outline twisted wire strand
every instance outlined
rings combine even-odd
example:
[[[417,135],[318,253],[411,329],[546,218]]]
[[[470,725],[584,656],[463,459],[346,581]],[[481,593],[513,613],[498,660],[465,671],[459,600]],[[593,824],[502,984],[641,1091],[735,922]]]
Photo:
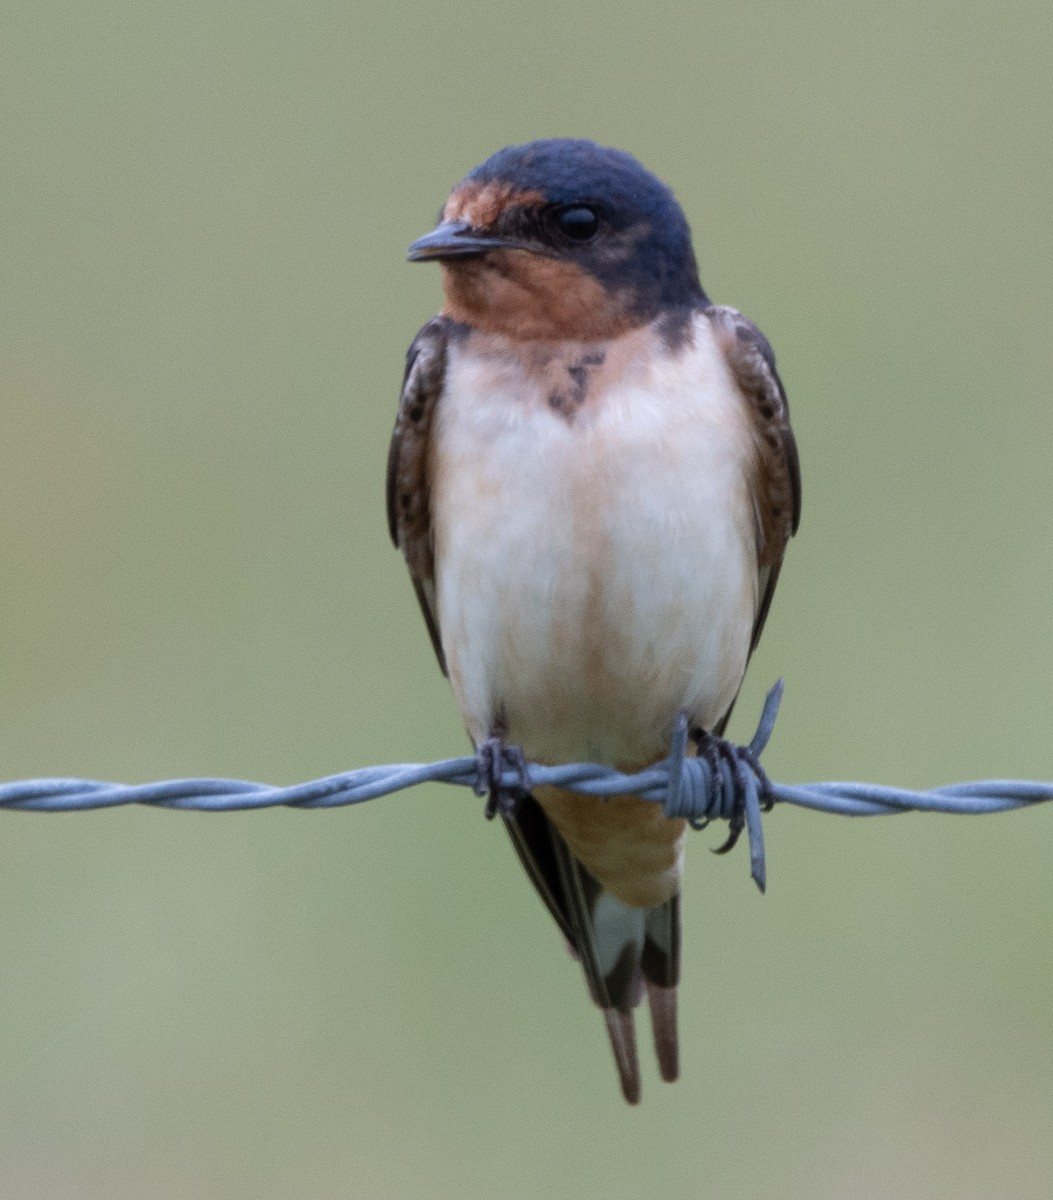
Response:
[[[698,829],[712,821],[742,815],[750,844],[751,873],[762,891],[766,880],[761,812],[764,803],[784,803],[844,816],[874,816],[914,811],[969,815],[1009,811],[1053,799],[1053,783],[1011,779],[966,782],[920,791],[859,782],[820,782],[791,785],[768,780],[758,761],[772,733],[784,686],[780,679],[768,694],[756,731],[748,746],[734,747],[713,762],[687,754],[689,729],[685,717],[677,721],[669,757],[638,773],[626,774],[599,764],[581,763],[553,765],[527,764],[530,786],[552,785],[592,796],[634,794],[663,806],[667,816],[685,818]],[[0,784],[0,809],[37,812],[74,812],[133,804],[216,812],[243,811],[278,806],[313,809],[357,804],[432,781],[475,789],[480,782],[478,758],[467,756],[424,764],[389,764],[362,768],[287,787],[223,778],[178,779],[134,785],[70,778],[43,778]],[[523,782],[516,770],[503,773],[500,785],[514,792]]]

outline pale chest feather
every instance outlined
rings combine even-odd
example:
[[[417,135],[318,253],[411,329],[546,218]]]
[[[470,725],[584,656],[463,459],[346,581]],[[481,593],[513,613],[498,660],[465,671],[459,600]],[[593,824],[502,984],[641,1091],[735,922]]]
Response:
[[[438,619],[452,683],[470,733],[478,742],[499,723],[531,758],[587,758],[628,764],[660,756],[676,712],[683,707],[703,726],[716,722],[734,698],[745,667],[756,604],[757,572],[753,513],[748,481],[755,452],[742,402],[703,317],[691,345],[672,353],[648,330],[634,332],[574,362],[530,360],[495,341],[451,347],[444,393],[433,433],[431,472]]]

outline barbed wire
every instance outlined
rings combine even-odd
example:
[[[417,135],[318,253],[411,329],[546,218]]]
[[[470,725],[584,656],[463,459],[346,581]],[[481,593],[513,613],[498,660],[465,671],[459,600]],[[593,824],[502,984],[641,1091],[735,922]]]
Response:
[[[781,678],[768,693],[754,737],[746,747],[721,742],[722,754],[689,756],[687,718],[678,720],[669,757],[640,772],[628,774],[594,763],[547,765],[526,763],[525,777],[516,769],[504,770],[496,782],[511,795],[527,787],[554,786],[597,797],[631,794],[662,805],[667,816],[685,819],[697,829],[722,818],[743,824],[749,836],[751,873],[762,891],[766,883],[761,809],[781,802],[844,816],[888,815],[910,811],[971,815],[1009,811],[1053,799],[1053,783],[1008,779],[960,783],[919,791],[858,782],[821,782],[790,785],[769,780],[758,762],[774,728],[784,686]],[[245,811],[280,806],[309,809],[332,808],[361,803],[426,783],[437,782],[486,791],[478,757],[466,756],[424,764],[389,764],[356,769],[288,787],[221,778],[188,778],[135,785],[71,778],[43,778],[0,784],[0,809],[37,812],[76,812],[134,804],[213,812]]]

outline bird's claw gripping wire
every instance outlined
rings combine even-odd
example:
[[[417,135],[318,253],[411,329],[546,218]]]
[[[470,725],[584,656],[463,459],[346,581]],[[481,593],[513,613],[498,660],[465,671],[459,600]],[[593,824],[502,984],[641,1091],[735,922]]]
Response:
[[[689,729],[687,714],[681,713],[676,721],[669,760],[669,788],[665,807],[666,815],[685,818],[696,829],[704,828],[713,818],[729,820],[729,836],[714,852],[724,854],[732,849],[744,829],[749,831],[751,874],[761,891],[765,888],[766,874],[761,813],[770,810],[774,802],[774,789],[759,760],[773,729],[782,693],[781,679],[769,692],[755,735],[748,746],[741,746],[701,729]],[[697,757],[693,759],[686,756],[689,737],[697,746]]]
[[[721,846],[713,848],[713,853],[724,855],[734,848],[747,824],[747,798],[749,773],[754,776],[759,792],[759,807],[762,812],[770,811],[774,804],[771,783],[759,760],[749,747],[736,744],[701,729],[692,731],[692,739],[696,743],[698,755],[707,762],[718,788],[730,779],[729,835]]]
[[[487,819],[491,820],[499,813],[503,816],[513,816],[521,798],[530,792],[529,768],[520,746],[507,744],[502,736],[492,736],[477,748],[477,776],[474,789],[478,796],[487,796],[487,801],[484,812]],[[516,782],[510,786],[503,780],[507,771],[516,774]]]

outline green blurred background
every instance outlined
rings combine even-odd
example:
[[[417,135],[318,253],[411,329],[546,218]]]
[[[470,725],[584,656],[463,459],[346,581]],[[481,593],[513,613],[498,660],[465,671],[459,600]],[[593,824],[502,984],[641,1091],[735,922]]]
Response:
[[[805,515],[732,731],[747,737],[766,686],[785,673],[788,697],[767,763],[784,780],[858,777],[910,786],[1003,775],[1050,779],[1053,642],[1051,151],[1053,27],[1044,3],[726,5],[701,2],[401,5],[7,0],[0,21],[0,778],[69,774],[129,781],[209,773],[288,783],[356,765],[461,754],[465,740],[382,517],[383,472],[405,345],[439,303],[438,271],[403,262],[460,174],[503,144],[542,135],[581,134],[629,149],[675,188],[693,225],[706,289],[751,314],[774,341],[793,407],[805,479]],[[435,788],[345,811],[214,816],[142,810],[0,817],[0,1195],[7,1197],[907,1197],[959,1199],[1053,1195],[1053,810],[980,818],[838,819],[779,809],[768,818],[769,894],[754,893],[744,852],[714,860],[715,832],[692,840],[685,896],[684,1079],[662,1087],[648,1062],[641,1109],[620,1102],[599,1016],[498,829],[474,800]]]

